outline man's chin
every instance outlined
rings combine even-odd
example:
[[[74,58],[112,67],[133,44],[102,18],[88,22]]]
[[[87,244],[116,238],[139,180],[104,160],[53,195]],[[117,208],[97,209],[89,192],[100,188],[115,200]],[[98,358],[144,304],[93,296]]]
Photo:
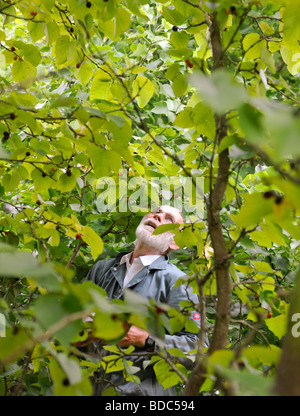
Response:
[[[152,249],[156,249],[158,251],[162,254],[166,252],[168,250],[169,246],[169,242],[161,240],[161,236],[159,235],[152,235],[153,231],[152,231],[145,228],[141,229],[137,229],[136,233],[137,239],[137,243],[142,243],[143,245],[147,245],[148,247]]]

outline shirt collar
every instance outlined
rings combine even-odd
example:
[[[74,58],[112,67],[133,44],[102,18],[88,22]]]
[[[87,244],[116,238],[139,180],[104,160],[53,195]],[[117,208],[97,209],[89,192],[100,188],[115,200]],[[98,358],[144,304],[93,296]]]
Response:
[[[162,256],[160,255],[143,255],[145,256],[141,256],[134,260],[141,262],[143,266],[147,266],[151,264],[160,257]],[[120,259],[120,264],[127,263],[125,264],[130,264],[130,260],[132,255],[132,252],[131,252],[122,256],[121,261]]]
[[[167,255],[160,255],[158,259],[153,261],[149,266],[150,269],[166,269],[168,263],[168,259],[169,259]],[[116,257],[115,267],[116,266],[126,263],[126,258],[123,258],[125,255],[129,254],[129,260],[132,253],[133,252],[128,253],[124,252],[119,252]],[[124,260],[121,262],[122,259]]]

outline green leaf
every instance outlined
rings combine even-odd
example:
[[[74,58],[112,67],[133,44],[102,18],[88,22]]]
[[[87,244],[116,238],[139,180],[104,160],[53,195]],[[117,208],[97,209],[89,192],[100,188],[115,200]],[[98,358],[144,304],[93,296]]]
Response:
[[[188,83],[185,77],[185,76],[180,73],[179,73],[175,78],[173,81],[172,88],[175,95],[175,96],[180,97],[184,95],[187,91],[188,85]]]
[[[272,332],[280,339],[286,334],[287,328],[287,316],[286,314],[282,314],[275,317],[272,317],[265,320],[266,325],[270,330]]]
[[[56,60],[56,63],[59,68],[62,68],[70,65],[74,65],[76,64],[78,59],[77,56],[77,49],[75,41],[72,40],[69,36],[65,35],[63,35],[58,38],[54,45],[54,52]]]
[[[68,363],[63,362],[64,368],[62,367],[60,362],[52,359],[49,365],[49,369],[52,380],[53,380],[54,396],[91,396],[93,391],[91,381],[87,378],[82,378],[79,382],[75,383],[70,380],[68,376],[69,375],[73,376],[75,370],[78,366],[74,359],[68,359],[67,357]]]
[[[135,98],[140,108],[141,107],[142,108],[146,106],[152,97],[154,93],[154,86],[152,82],[147,78],[143,76],[137,76],[132,86],[132,92],[133,98]]]
[[[116,342],[125,336],[126,332],[126,327],[123,323],[121,319],[116,319],[114,314],[109,315],[97,312],[94,317],[94,335],[101,339],[105,339],[107,343],[112,343]]]
[[[173,31],[170,36],[170,41],[174,47],[179,49],[184,48],[188,45],[190,38],[189,34],[187,32],[183,31]]]
[[[185,17],[180,13],[174,9],[172,8],[164,7],[164,5],[162,9],[163,13],[163,16],[167,21],[173,25],[177,26],[183,24],[185,20]]]
[[[200,75],[195,73],[191,75],[191,80],[194,86],[198,88],[199,95],[203,98],[208,105],[218,113],[223,113],[237,108],[243,104],[244,102],[248,100],[247,94],[244,88],[236,82],[234,80],[228,71],[218,69],[212,73],[211,77]]]
[[[299,73],[300,69],[300,51],[295,52],[294,50],[289,50],[287,47],[283,46],[280,49],[281,55],[283,59],[287,66],[287,68],[292,75],[296,75]]]
[[[101,22],[99,22],[99,26],[100,30],[104,32],[106,36],[113,40],[120,40],[121,35],[130,27],[131,21],[131,17],[130,15],[124,8],[120,7],[116,15],[113,19],[107,21]]]
[[[228,367],[234,357],[234,352],[229,350],[217,350],[210,355],[209,360],[209,365],[213,367],[219,365],[223,367]]]
[[[155,373],[156,377],[159,383],[163,385],[164,389],[174,386],[183,381],[182,380],[171,368],[170,365],[163,360],[162,360],[157,363],[153,366]],[[184,368],[181,364],[176,366],[181,368],[180,369]]]
[[[86,85],[91,79],[94,73],[90,63],[86,62],[83,62],[80,66],[79,70],[78,71],[75,75],[78,80],[82,85]]]
[[[71,294],[59,297],[54,293],[50,294],[47,294],[38,298],[34,306],[34,310],[39,322],[44,330],[48,329],[53,325],[66,319],[66,325],[54,334],[54,338],[58,339],[63,344],[67,346],[78,333],[81,327],[81,319],[68,323],[68,316],[81,310],[81,306],[77,297]]]
[[[118,172],[121,167],[121,155],[116,152],[117,151],[112,150],[108,150],[104,151],[104,150],[96,146],[89,146],[88,152],[92,161],[95,174],[97,178],[99,178],[110,175],[111,172]]]
[[[245,228],[259,224],[262,219],[267,216],[273,212],[273,208],[274,202],[272,198],[270,199],[265,198],[262,193],[253,192],[255,193],[244,196],[245,202],[237,215],[231,217],[235,222],[237,226],[241,228]]]
[[[248,141],[254,144],[260,144],[265,137],[265,132],[263,122],[263,114],[258,110],[254,107],[249,104],[245,104],[240,107],[239,112],[239,124],[245,134]]]
[[[59,188],[61,192],[68,192],[72,190],[76,185],[76,179],[74,175],[72,174],[70,175],[66,173],[64,173],[60,175],[59,180]]]
[[[71,385],[79,383],[82,379],[82,375],[81,372],[80,367],[76,361],[74,359],[70,358],[63,353],[59,353],[56,357],[60,365],[68,379]]]
[[[21,357],[24,352],[24,350],[22,354],[22,347],[26,345],[30,346],[31,337],[29,336],[28,331],[24,328],[17,327],[14,329],[10,328],[6,328],[5,337],[0,337],[0,362],[4,361],[8,364],[12,362]],[[13,359],[9,359],[10,356]]]
[[[156,235],[169,231],[174,231],[179,229],[180,225],[178,224],[164,224],[159,226],[154,230],[152,234],[155,235]]]
[[[47,41],[47,44],[50,45],[54,42],[59,38],[60,31],[59,26],[55,21],[49,21],[44,27],[44,29]]]
[[[282,10],[282,17],[284,22],[283,29],[283,44],[290,50],[294,50],[294,52],[300,52],[299,43],[298,41],[300,37],[300,30],[298,22],[297,24],[297,19],[299,15],[300,10],[300,6],[298,1],[293,2],[289,2],[288,6]]]
[[[196,128],[197,132],[203,136],[205,136],[212,140],[215,138],[216,131],[216,127],[214,115],[212,111],[208,106],[203,103],[198,103],[193,110],[191,116],[193,120],[195,128]]]
[[[174,122],[175,125],[182,128],[190,128],[194,127],[193,112],[194,111],[190,108],[186,108],[178,114],[175,119]]]
[[[35,80],[37,72],[36,67],[31,64],[30,62],[22,60],[22,61],[18,60],[16,61],[15,61],[12,67],[12,75],[15,81],[19,83],[23,88],[27,88],[31,86]]]
[[[174,80],[179,73],[180,71],[180,65],[177,63],[172,63],[174,64],[170,65],[165,74],[165,77],[169,80]]]
[[[266,41],[262,39],[258,33],[251,33],[247,35],[246,35],[243,41],[243,47],[245,51],[245,58],[246,60],[259,58],[261,55],[261,49],[266,47]]]
[[[257,367],[259,363],[260,364],[271,366],[271,365],[275,365],[278,363],[281,353],[280,348],[275,345],[271,344],[267,346],[259,345],[254,345],[243,349],[242,354],[248,361],[250,365]]]

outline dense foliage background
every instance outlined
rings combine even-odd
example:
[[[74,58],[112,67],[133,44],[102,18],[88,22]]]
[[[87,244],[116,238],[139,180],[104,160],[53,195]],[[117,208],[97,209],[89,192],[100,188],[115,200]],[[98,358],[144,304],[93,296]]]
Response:
[[[160,355],[148,356],[163,387],[182,384],[186,395],[207,395],[300,394],[300,352],[298,336],[291,336],[292,317],[300,311],[300,287],[295,289],[299,264],[300,150],[299,132],[300,0],[221,0],[217,1],[175,0],[158,1],[148,0],[1,0],[0,59],[0,177],[0,294],[0,311],[6,323],[5,337],[0,338],[0,395],[91,395],[91,376],[101,366],[109,371],[123,370],[127,378],[139,382],[128,362],[132,349],[120,350],[116,344],[126,331],[128,321],[148,329],[162,347]],[[203,218],[189,221],[182,230],[174,230],[180,250],[170,259],[188,274],[190,283],[199,295],[197,309],[202,315],[202,329],[194,371],[189,371],[179,363],[180,351],[163,349],[163,326],[173,333],[184,326],[193,331],[186,314],[190,305],[183,305],[183,314],[169,310],[170,321],[153,302],[143,309],[139,298],[129,294],[123,303],[110,304],[101,290],[83,280],[96,259],[112,256],[131,247],[135,238],[134,230],[144,212],[132,213],[126,203],[138,199],[143,179],[179,178],[204,178],[205,207]],[[116,209],[100,213],[96,202],[102,191],[98,180],[108,176],[118,184],[122,177],[121,169],[138,182],[128,192],[128,201],[119,197]],[[95,311],[94,334],[111,342],[111,361],[101,361],[74,348],[74,342],[85,339],[89,324],[82,320]],[[206,332],[210,341],[209,351],[202,347]],[[116,394],[112,387],[106,394]],[[178,196],[174,190],[172,203]]]

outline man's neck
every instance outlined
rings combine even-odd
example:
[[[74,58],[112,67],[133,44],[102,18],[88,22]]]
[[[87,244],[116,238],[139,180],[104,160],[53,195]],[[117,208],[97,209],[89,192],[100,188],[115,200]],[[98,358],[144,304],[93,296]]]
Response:
[[[135,258],[146,255],[160,255],[164,253],[159,252],[157,249],[150,247],[147,245],[140,243],[138,243],[135,247],[133,253],[131,257],[130,263],[132,263]]]

